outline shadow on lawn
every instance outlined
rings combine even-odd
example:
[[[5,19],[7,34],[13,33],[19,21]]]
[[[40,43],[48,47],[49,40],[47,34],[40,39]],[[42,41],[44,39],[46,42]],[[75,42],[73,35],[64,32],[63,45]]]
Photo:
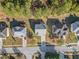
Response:
[[[55,48],[55,45],[52,45],[46,42],[42,42],[40,46],[39,47],[42,53],[43,52],[49,52],[56,53],[57,52]]]
[[[45,42],[40,43],[43,45],[39,46],[40,51],[43,53],[45,53],[44,57],[46,58],[44,59],[55,59],[53,58],[58,59],[59,59],[59,52],[55,49],[55,45],[50,45],[52,44]],[[45,47],[45,45],[46,45],[46,46]]]

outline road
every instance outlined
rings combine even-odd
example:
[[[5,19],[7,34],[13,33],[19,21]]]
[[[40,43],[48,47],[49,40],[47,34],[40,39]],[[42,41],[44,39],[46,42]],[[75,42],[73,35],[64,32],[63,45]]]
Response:
[[[44,59],[45,53],[46,52],[53,52],[55,50],[51,47],[42,46],[40,47],[26,47],[22,48],[24,47],[14,48],[4,48],[2,49],[4,53],[12,53],[19,52],[23,53],[26,57],[28,59],[32,59],[33,54],[37,52],[40,52],[41,54],[41,59]]]
[[[52,46],[43,46],[39,47],[26,47],[22,48],[24,47],[14,48],[3,48],[4,52],[11,53],[19,52],[23,53],[26,57],[28,59],[32,59],[33,54],[39,51],[41,54],[41,59],[46,59],[44,58],[45,52],[53,52],[51,53],[57,52],[61,52],[62,53],[66,51],[75,51],[73,50],[79,51],[79,47],[75,46],[77,47],[71,47],[61,46],[63,47],[59,46],[54,46],[56,47]]]

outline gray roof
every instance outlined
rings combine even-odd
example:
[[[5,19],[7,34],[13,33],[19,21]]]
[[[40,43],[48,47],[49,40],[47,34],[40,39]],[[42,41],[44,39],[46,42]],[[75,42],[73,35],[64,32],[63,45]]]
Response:
[[[13,27],[14,31],[21,31],[25,28],[24,27],[16,26],[18,27]]]
[[[35,24],[35,29],[46,29],[45,24]]]
[[[0,38],[4,38],[7,37],[7,29],[5,29],[1,32],[0,33]]]
[[[76,22],[71,24],[71,31],[75,31],[79,26],[79,21]]]

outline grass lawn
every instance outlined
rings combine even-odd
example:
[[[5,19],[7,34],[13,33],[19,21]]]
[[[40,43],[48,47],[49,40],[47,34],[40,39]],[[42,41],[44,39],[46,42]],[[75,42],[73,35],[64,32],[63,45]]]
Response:
[[[31,39],[28,39],[27,42],[27,46],[30,47],[34,47],[40,45],[41,41],[41,37],[39,36],[35,36]]]
[[[45,59],[59,59],[59,54],[55,53],[46,52]]]
[[[3,47],[18,47],[22,46],[22,39],[17,38],[13,39],[13,38],[9,36],[7,39],[3,40]]]

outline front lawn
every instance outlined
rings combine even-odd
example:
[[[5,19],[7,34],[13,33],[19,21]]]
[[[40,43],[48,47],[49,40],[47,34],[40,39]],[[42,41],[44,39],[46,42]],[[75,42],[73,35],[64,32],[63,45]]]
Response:
[[[54,53],[46,52],[45,57],[45,59],[59,59],[59,54],[58,53]]]
[[[35,47],[41,44],[41,37],[39,36],[34,36],[34,37],[29,39],[29,37],[27,41],[27,46],[30,47]]]

